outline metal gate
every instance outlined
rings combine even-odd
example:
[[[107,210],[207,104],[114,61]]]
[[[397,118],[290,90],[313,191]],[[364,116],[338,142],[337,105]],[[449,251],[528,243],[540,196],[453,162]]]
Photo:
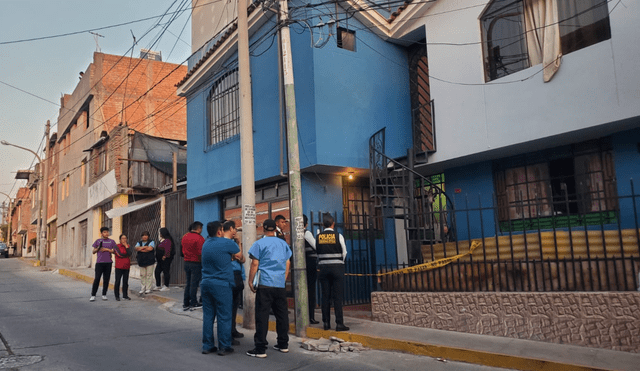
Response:
[[[194,205],[192,200],[187,200],[186,194],[186,190],[178,190],[178,191],[166,194],[165,197],[165,226],[169,231],[173,237],[176,244],[176,253],[170,269],[171,280],[171,284],[176,285],[184,285],[186,282],[186,275],[184,271],[184,258],[180,255],[181,247],[181,240],[184,235],[189,230],[189,226],[194,220]]]

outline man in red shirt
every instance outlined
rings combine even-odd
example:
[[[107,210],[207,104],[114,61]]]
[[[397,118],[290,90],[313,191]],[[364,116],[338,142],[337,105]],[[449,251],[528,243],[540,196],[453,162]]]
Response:
[[[197,291],[200,283],[202,272],[201,257],[202,251],[202,247],[205,241],[201,234],[203,227],[203,223],[196,221],[190,225],[190,231],[184,235],[181,242],[182,250],[184,257],[184,268],[186,275],[186,285],[184,293],[183,306],[183,310],[198,309],[202,307],[197,298]]]

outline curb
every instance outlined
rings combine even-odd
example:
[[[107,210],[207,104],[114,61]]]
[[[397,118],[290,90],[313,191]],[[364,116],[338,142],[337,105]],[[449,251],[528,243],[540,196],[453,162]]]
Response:
[[[406,353],[474,364],[527,371],[611,371],[611,369],[596,368],[587,366],[571,364],[531,357],[511,355],[459,348],[455,347],[431,344],[424,342],[411,341],[357,334],[349,332],[339,332],[311,327],[307,327],[306,336],[313,339],[326,338],[333,336],[341,338],[347,341],[358,342],[364,346],[373,349],[387,351],[397,351]],[[93,277],[66,269],[58,268],[59,274],[90,283],[93,283]],[[155,294],[145,296],[163,304],[174,300]],[[276,321],[269,321],[269,331],[276,331]],[[295,335],[295,323],[290,323],[288,332]],[[235,322],[242,324],[243,320],[242,315],[238,315]],[[113,284],[109,284],[109,289],[113,291]]]
[[[541,359],[532,357],[518,356],[452,347],[419,342],[402,340],[365,335],[355,334],[348,332],[339,332],[307,327],[307,337],[317,339],[321,337],[328,338],[332,336],[338,337],[347,341],[358,342],[371,349],[391,351],[398,351],[411,354],[425,356],[481,365],[529,371],[611,371],[608,369],[596,368]]]

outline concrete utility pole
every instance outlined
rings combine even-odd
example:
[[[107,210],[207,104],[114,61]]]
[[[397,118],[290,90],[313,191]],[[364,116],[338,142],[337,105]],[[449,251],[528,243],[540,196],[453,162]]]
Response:
[[[306,329],[309,324],[308,297],[304,237],[304,230],[301,185],[301,181],[297,123],[293,68],[291,52],[290,31],[288,25],[288,5],[287,0],[280,0],[280,22],[282,27],[280,33],[282,48],[282,67],[284,79],[285,100],[287,125],[287,141],[289,177],[290,211],[291,219],[295,228],[295,241],[292,235],[293,247],[293,272],[296,319],[296,336],[306,337]]]
[[[44,176],[43,171],[44,164],[41,157],[37,153],[30,149],[13,144],[10,143],[5,140],[1,140],[0,144],[4,145],[11,146],[27,151],[33,154],[37,159],[40,164],[40,170],[39,181],[41,182]],[[42,210],[42,197],[40,197],[39,210],[39,216],[37,220],[38,224],[38,233],[42,232],[41,214]],[[37,247],[36,253],[37,253],[36,257],[38,261],[38,264],[41,264],[41,259],[40,252],[41,254],[40,238],[39,234],[36,239]]]
[[[42,188],[40,201],[41,219],[42,217],[40,234],[39,238],[41,239],[40,245],[41,251],[41,257],[42,266],[46,266],[47,252],[47,233],[48,202],[48,166],[50,154],[50,145],[49,141],[50,137],[50,122],[48,119],[45,128],[45,160],[43,166],[44,167],[43,174],[43,178],[41,179],[40,186]]]
[[[238,57],[239,73],[240,115],[241,180],[242,214],[242,248],[245,259],[245,271],[249,273],[251,261],[248,255],[249,248],[256,240],[255,178],[253,140],[252,109],[250,63],[248,24],[248,16],[247,11],[249,0],[238,0],[237,8],[238,14]],[[249,290],[244,290],[243,311],[243,327],[247,329],[255,329],[255,295]]]

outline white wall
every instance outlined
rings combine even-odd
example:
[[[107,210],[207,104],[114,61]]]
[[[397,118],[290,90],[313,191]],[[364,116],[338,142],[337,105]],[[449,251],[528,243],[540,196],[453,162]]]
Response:
[[[640,19],[640,4],[636,1],[620,4],[610,15],[612,39],[563,56],[560,70],[549,83],[543,83],[541,72],[525,81],[508,84],[503,83],[527,78],[543,68],[540,64],[489,83],[484,82],[483,58],[479,17],[488,0],[441,0],[429,9],[428,16],[421,19],[426,31],[432,97],[435,101],[437,152],[428,159],[430,164],[595,126],[640,115],[640,45],[637,41]],[[463,46],[439,45],[435,43],[476,43]],[[436,79],[475,85],[450,84]],[[609,12],[616,2],[609,2]]]
[[[208,41],[219,31],[230,22],[234,20],[237,14],[237,0],[225,0],[212,2],[209,0],[192,0],[192,48],[192,53],[196,51]]]

